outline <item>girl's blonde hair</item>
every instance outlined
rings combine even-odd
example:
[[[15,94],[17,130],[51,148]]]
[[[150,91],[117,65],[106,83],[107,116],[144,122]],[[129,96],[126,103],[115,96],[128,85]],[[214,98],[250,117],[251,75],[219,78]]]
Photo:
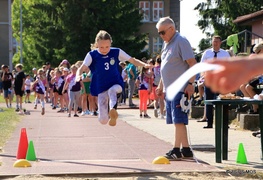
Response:
[[[95,44],[100,40],[110,40],[111,44],[112,42],[112,38],[110,34],[104,30],[100,30],[96,36],[95,40]]]

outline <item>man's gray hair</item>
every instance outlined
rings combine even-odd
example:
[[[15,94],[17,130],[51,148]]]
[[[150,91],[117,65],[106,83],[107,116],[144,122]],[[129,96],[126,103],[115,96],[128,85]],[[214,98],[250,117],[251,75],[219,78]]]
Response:
[[[158,30],[160,26],[163,25],[170,25],[174,27],[175,29],[175,24],[173,20],[168,16],[166,17],[160,18],[156,25],[156,27]]]

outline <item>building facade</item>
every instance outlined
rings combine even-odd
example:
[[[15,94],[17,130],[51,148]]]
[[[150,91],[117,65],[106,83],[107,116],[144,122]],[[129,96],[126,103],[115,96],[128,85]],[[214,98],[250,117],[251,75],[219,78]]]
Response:
[[[142,23],[143,23],[140,29],[140,33],[144,33],[148,34],[147,45],[144,50],[149,52],[152,55],[158,54],[160,52],[162,45],[163,42],[158,33],[156,28],[156,24],[160,18],[167,16],[169,16],[174,20],[177,30],[180,31],[180,0],[150,0],[146,1],[139,1],[139,5],[140,11],[143,15]]]
[[[4,64],[9,66],[12,70],[12,59],[13,51],[12,36],[11,17],[11,3],[14,1],[12,0],[0,0],[0,43],[0,65]]]
[[[252,33],[257,34],[252,36],[251,41],[252,41],[251,44],[256,44],[263,41],[263,10],[262,10],[249,14],[237,17],[233,22],[241,26],[248,25],[252,27]]]

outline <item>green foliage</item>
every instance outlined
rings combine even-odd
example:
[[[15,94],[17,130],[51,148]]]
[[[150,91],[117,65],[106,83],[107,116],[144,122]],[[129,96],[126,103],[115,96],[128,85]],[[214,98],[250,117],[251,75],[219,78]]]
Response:
[[[214,34],[221,35],[222,39],[226,39],[229,35],[237,33],[245,29],[250,30],[250,27],[243,26],[239,26],[233,23],[233,20],[240,16],[255,12],[261,10],[261,6],[263,6],[263,1],[261,0],[213,0],[208,0],[205,2],[199,3],[195,8],[195,10],[198,10],[201,18],[198,22],[198,25],[202,31],[207,33],[207,37],[210,39],[213,34],[209,33],[211,26],[214,30]],[[206,49],[204,42],[205,40],[200,42],[199,46],[200,50]]]
[[[3,108],[3,112],[0,112],[0,143],[0,147],[3,147],[5,143],[9,138],[11,134],[14,130],[16,126],[16,125],[19,121],[19,115],[15,112],[14,108]]]
[[[47,61],[51,62],[52,66],[56,66],[64,59],[68,59],[70,63],[74,63],[80,59],[84,59],[85,55],[90,49],[90,44],[94,42],[96,34],[102,29],[107,31],[112,35],[113,41],[113,46],[121,48],[132,56],[139,57],[143,56],[141,52],[145,45],[146,35],[138,33],[139,31],[141,16],[139,13],[138,0],[98,0],[94,1],[88,0],[33,0],[23,0],[23,54],[24,64],[29,70],[33,67],[41,67]],[[20,0],[14,0],[13,7],[13,21],[14,37],[20,42],[20,23],[19,4]],[[14,57],[14,62],[19,62],[20,56],[19,51]]]

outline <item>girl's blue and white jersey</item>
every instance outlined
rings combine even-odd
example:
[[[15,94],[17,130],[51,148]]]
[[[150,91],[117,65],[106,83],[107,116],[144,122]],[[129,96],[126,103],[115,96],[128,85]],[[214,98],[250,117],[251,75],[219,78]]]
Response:
[[[97,49],[89,52],[86,56],[83,63],[90,68],[91,72],[93,75],[91,82],[90,89],[93,96],[97,95],[107,90],[111,87],[116,84],[123,86],[123,80],[121,76],[121,72],[119,70],[119,63],[120,61],[124,62],[130,59],[131,57],[122,50],[118,48],[115,48],[111,47],[109,53],[106,55],[101,55]]]

